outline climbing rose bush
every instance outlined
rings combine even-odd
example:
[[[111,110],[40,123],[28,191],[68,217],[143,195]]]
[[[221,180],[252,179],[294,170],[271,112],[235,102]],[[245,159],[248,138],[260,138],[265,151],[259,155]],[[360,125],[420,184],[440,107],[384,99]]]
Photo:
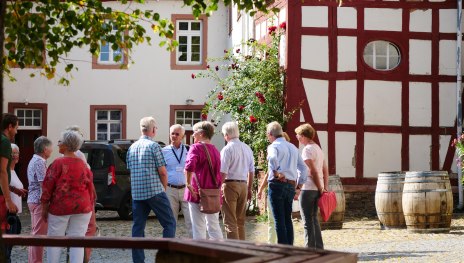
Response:
[[[206,105],[203,111],[213,122],[217,123],[223,119],[225,115],[229,115],[231,119],[238,122],[240,131],[240,139],[251,147],[255,155],[256,164],[265,169],[265,157],[268,144],[266,133],[266,125],[274,120],[284,125],[294,111],[285,112],[284,84],[285,76],[285,70],[279,64],[279,44],[281,36],[285,33],[286,25],[282,23],[279,27],[273,26],[267,29],[271,43],[261,43],[252,39],[243,43],[241,47],[236,47],[229,50],[224,50],[224,57],[209,59],[207,69],[191,78],[208,78],[214,80],[216,87],[207,94]],[[243,45],[248,52],[242,52]]]

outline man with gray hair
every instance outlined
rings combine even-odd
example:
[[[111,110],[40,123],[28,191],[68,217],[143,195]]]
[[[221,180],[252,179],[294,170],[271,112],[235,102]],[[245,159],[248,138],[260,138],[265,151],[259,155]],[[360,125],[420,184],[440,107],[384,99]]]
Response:
[[[282,136],[283,133],[281,125],[277,122],[272,122],[267,125],[266,135],[271,144],[267,147],[268,174],[269,172],[268,180],[269,184],[268,197],[270,205],[275,221],[275,227],[279,244],[284,244],[293,245],[294,238],[293,227],[291,216],[292,210],[292,203],[296,193],[295,187],[300,189],[307,179],[308,169],[306,165],[302,159],[296,146],[285,140]]]
[[[176,124],[170,127],[170,136],[171,144],[163,148],[162,150],[166,163],[166,167],[168,175],[168,179],[166,191],[176,222],[177,220],[180,208],[183,214],[189,238],[193,238],[192,225],[190,214],[189,206],[187,201],[184,201],[184,195],[186,184],[184,173],[185,162],[189,147],[182,143],[185,133],[185,129],[181,124]]]
[[[251,193],[254,171],[254,162],[253,153],[250,147],[239,140],[239,130],[236,122],[226,122],[222,127],[222,132],[227,143],[221,152],[221,174],[224,182],[222,186],[224,198],[222,208],[223,220],[227,238],[245,240],[245,226],[246,208],[247,200],[251,199],[252,191]]]
[[[143,117],[140,122],[141,136],[138,141],[132,144],[128,150],[126,158],[127,162],[127,168],[130,170],[133,217],[132,237],[145,237],[144,232],[147,218],[152,209],[163,228],[163,238],[174,238],[176,229],[176,221],[172,212],[169,201],[165,192],[167,184],[167,176],[166,165],[160,145],[153,140],[156,134],[157,129],[154,117]],[[144,262],[145,256],[143,249],[132,249],[132,257],[134,263]]]

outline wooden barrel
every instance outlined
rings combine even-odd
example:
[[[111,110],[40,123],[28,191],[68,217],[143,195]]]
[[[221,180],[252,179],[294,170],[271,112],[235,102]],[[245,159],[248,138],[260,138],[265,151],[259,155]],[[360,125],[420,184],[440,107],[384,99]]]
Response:
[[[406,173],[405,181],[403,191],[403,195],[402,204],[406,223],[408,231],[419,233],[438,233],[449,232],[451,223],[453,207],[453,198],[451,186],[447,172],[443,171],[417,171]]]
[[[375,205],[378,218],[385,229],[394,229],[405,228],[406,225],[403,212],[402,201],[403,190],[405,174],[404,172],[383,172],[378,174],[375,196]]]
[[[345,196],[342,184],[339,175],[329,175],[329,181],[328,190],[335,192],[337,201],[337,205],[327,222],[323,222],[319,212],[318,213],[318,220],[320,224],[322,230],[329,229],[342,229],[344,220],[345,210]]]

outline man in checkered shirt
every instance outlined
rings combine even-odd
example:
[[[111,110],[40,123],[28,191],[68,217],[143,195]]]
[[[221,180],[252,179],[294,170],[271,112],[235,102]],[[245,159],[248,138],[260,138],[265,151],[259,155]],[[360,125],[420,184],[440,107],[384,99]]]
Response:
[[[127,153],[127,166],[130,171],[131,181],[131,186],[133,218],[132,237],[145,237],[144,232],[147,218],[152,209],[163,228],[163,238],[174,238],[176,230],[176,221],[172,212],[168,198],[165,192],[167,184],[167,175],[166,164],[162,152],[162,148],[152,139],[155,137],[157,128],[154,117],[143,117],[140,122],[140,127],[142,135],[139,140],[132,144]],[[132,257],[134,263],[144,262],[145,257],[143,249],[132,249]]]

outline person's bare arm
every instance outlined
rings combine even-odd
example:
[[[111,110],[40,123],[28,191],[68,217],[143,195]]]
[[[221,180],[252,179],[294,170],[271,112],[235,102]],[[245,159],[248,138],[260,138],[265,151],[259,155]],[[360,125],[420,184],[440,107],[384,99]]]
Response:
[[[262,193],[267,186],[268,185],[268,181],[269,173],[266,173],[263,179],[263,180],[260,185],[258,191],[258,199],[261,199],[262,197]]]
[[[0,185],[5,201],[7,209],[10,213],[17,213],[18,209],[14,203],[12,202],[9,187],[8,176],[7,169],[9,169],[8,164],[8,159],[4,157],[0,157]]]
[[[167,171],[165,166],[160,166],[159,168],[158,166],[158,171],[161,182],[165,190],[167,188],[168,176]]]
[[[324,189],[328,190],[329,185],[328,184],[329,176],[327,163],[324,160],[323,167],[323,171],[324,185]]]
[[[184,175],[185,173],[187,187],[193,196],[196,198],[196,197],[198,193],[196,192],[191,184],[192,176],[192,172],[186,171],[184,171]]]

